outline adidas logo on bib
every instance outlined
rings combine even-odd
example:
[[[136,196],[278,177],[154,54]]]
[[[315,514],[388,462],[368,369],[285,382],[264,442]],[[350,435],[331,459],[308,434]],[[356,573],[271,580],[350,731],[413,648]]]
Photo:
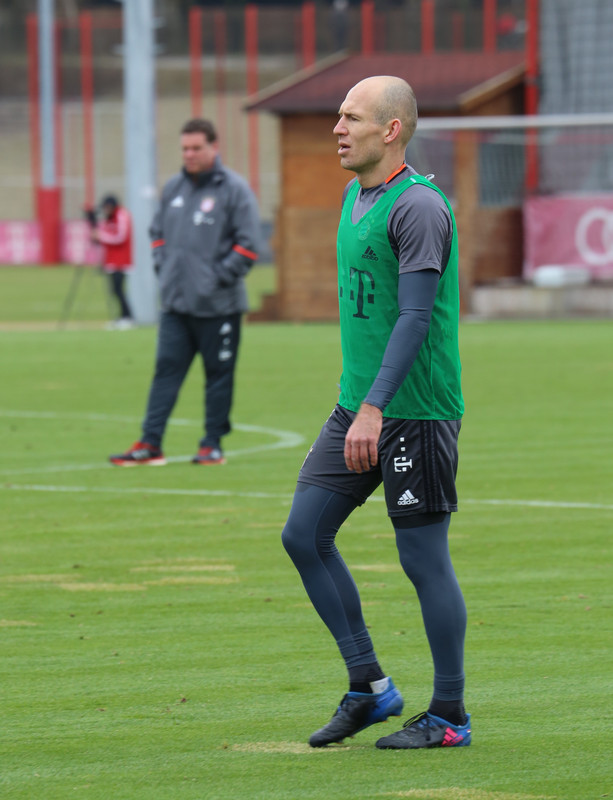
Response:
[[[378,261],[378,257],[374,251],[370,246],[368,246],[362,255],[362,258],[365,259],[369,260]]]
[[[400,497],[397,502],[398,506],[412,505],[418,503],[419,499],[417,498],[407,489]]]

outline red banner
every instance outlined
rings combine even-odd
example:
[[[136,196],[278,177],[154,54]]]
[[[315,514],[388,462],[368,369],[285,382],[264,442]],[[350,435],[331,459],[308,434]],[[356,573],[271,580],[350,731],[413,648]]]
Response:
[[[595,279],[613,279],[613,194],[602,195],[564,195],[530,198],[524,205],[524,225],[525,247],[524,277],[531,278],[538,267],[551,266],[586,270]]]
[[[40,264],[42,251],[40,230],[38,222],[24,221],[8,221],[0,223],[0,264]],[[94,265],[100,263],[100,252],[98,247],[90,242],[89,235],[90,229],[86,222],[79,220],[69,220],[60,225],[60,255],[63,263],[76,264],[90,264]]]

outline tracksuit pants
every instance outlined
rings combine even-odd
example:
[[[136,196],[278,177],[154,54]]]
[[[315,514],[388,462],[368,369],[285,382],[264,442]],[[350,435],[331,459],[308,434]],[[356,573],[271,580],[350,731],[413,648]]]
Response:
[[[229,417],[233,398],[234,375],[240,339],[241,313],[212,318],[203,318],[171,312],[163,312],[160,320],[154,377],[151,385],[143,428],[142,441],[160,448],[167,422],[178,397],[179,392],[194,358],[198,352],[202,357],[205,377],[204,406],[204,435],[200,441],[200,446],[219,447],[221,437],[229,433],[231,429]]]
[[[131,310],[126,297],[124,289],[125,279],[126,274],[125,271],[116,270],[108,273],[111,292],[116,299],[120,310],[120,317],[124,319],[131,319],[132,315]]]

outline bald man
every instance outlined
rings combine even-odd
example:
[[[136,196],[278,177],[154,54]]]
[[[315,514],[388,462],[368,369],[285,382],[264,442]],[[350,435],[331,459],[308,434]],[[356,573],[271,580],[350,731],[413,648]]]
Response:
[[[403,697],[378,661],[362,612],[358,589],[336,546],[335,537],[342,523],[383,483],[388,514],[394,529],[400,564],[417,592],[434,667],[434,688],[427,710],[409,719],[401,730],[375,742],[382,749],[467,746],[471,742],[470,717],[464,709],[464,646],[466,607],[449,555],[448,534],[451,513],[458,509],[455,482],[458,457],[457,444],[463,410],[458,343],[459,301],[457,231],[450,204],[437,187],[405,163],[405,149],[418,124],[414,92],[404,80],[391,76],[374,76],[355,84],[341,104],[335,129],[341,166],[356,174],[344,190],[337,242],[339,308],[343,365],[338,402],[303,463],[282,539],[314,606],[334,638],[347,669],[349,686],[330,722],[310,736],[310,746],[319,747],[338,742],[403,711]]]

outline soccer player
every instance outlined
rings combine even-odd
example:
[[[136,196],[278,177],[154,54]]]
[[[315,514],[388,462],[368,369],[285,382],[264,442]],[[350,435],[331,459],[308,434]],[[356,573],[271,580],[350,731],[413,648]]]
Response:
[[[200,353],[205,371],[204,433],[192,462],[205,466],[225,463],[220,439],[231,431],[230,416],[242,318],[247,309],[247,296],[244,278],[257,259],[260,225],[256,199],[247,181],[221,163],[216,129],[209,120],[193,119],[183,125],[180,138],[183,169],[166,183],[150,230],[155,270],[159,277],[162,311],[159,328],[155,369],[140,439],[126,452],[110,456],[111,463],[120,466],[165,464],[162,442],[167,422],[195,355]]]
[[[359,82],[346,94],[335,129],[341,166],[357,175],[345,188],[337,244],[340,322],[343,363],[340,398],[301,468],[290,514],[283,532],[283,544],[299,572],[314,607],[333,636],[348,669],[349,689],[329,722],[309,737],[313,748],[339,741],[403,711],[403,698],[378,661],[363,616],[357,587],[334,542],[342,522],[383,482],[388,514],[394,527],[400,563],[417,592],[434,665],[434,687],[428,710],[409,719],[401,730],[376,741],[379,749],[404,749],[470,744],[470,720],[463,703],[465,677],[463,663],[466,608],[449,555],[448,534],[451,512],[456,511],[457,443],[463,411],[458,343],[459,298],[457,232],[449,202],[431,181],[418,175],[404,160],[405,149],[417,125],[415,93],[402,78],[376,75]]]

